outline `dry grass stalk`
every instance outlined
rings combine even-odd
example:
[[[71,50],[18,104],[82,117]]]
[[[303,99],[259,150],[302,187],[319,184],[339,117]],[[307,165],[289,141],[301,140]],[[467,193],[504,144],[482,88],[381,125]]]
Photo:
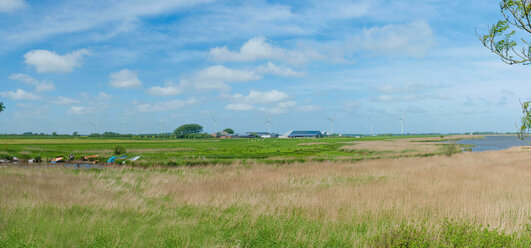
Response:
[[[448,217],[468,219],[510,231],[519,230],[529,221],[531,209],[531,154],[528,150],[514,148],[509,150],[479,153],[465,153],[450,157],[442,156],[415,158],[382,159],[352,163],[307,163],[277,166],[265,165],[252,165],[215,166],[203,168],[178,168],[165,171],[134,169],[110,169],[97,173],[72,173],[72,170],[57,168],[18,168],[12,167],[0,169],[0,207],[48,204],[59,206],[86,205],[104,208],[137,209],[149,208],[147,199],[170,197],[169,205],[191,204],[198,206],[213,206],[224,208],[234,205],[250,206],[256,214],[288,214],[294,209],[301,210],[311,218],[321,218],[329,220],[346,219],[365,221],[388,219],[392,221],[430,222]]]

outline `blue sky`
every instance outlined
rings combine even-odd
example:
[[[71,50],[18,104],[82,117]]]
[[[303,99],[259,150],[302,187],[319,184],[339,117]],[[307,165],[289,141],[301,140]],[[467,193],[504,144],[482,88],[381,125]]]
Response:
[[[44,132],[73,133],[91,133],[94,127],[88,122],[96,122],[96,132],[108,131],[138,133],[168,132],[185,123],[199,123],[209,132],[214,131],[213,117],[217,120],[219,129],[230,127],[239,132],[267,130],[263,123],[271,113],[274,132],[282,133],[295,129],[330,130],[330,122],[324,117],[335,116],[334,131],[341,133],[369,133],[369,116],[372,116],[374,133],[400,133],[400,121],[396,119],[406,111],[406,132],[417,133],[433,132],[514,131],[520,116],[519,100],[527,100],[531,95],[531,67],[506,65],[482,46],[475,35],[475,31],[483,32],[500,17],[497,1],[484,0],[466,1],[449,0],[271,1],[160,0],[144,1],[60,1],[0,0],[0,99],[8,108],[0,114],[0,133]]]

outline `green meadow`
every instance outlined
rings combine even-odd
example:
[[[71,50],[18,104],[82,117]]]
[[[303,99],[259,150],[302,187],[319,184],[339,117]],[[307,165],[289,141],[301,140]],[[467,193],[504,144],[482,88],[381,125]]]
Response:
[[[55,166],[0,165],[0,247],[531,247],[530,153],[524,150],[502,151],[483,153],[460,153],[454,146],[428,142],[442,140],[439,136],[424,136],[413,141],[403,139],[420,137],[377,137],[360,138],[287,139],[185,140],[147,138],[127,139],[100,139],[81,137],[30,138],[4,137],[0,143],[0,156],[26,158],[40,157],[48,159],[73,153],[77,158],[88,155],[111,156],[116,145],[124,147],[129,157],[139,155],[143,158],[133,164],[86,169],[78,169]],[[356,144],[368,149],[356,149]]]
[[[61,156],[67,157],[71,152],[78,159],[88,155],[100,155],[101,162],[105,162],[107,157],[113,156],[114,148],[118,146],[125,147],[128,157],[139,156],[143,157],[134,165],[144,166],[159,165],[159,166],[224,164],[256,162],[265,163],[286,163],[316,161],[356,161],[362,159],[378,158],[381,154],[390,152],[383,152],[363,150],[347,150],[341,148],[353,142],[411,138],[407,136],[383,136],[356,138],[343,138],[339,137],[314,139],[202,139],[196,140],[176,139],[138,138],[111,139],[82,137],[76,138],[69,137],[45,138],[25,138],[17,137],[0,137],[0,158],[9,158],[15,156],[22,159],[30,159],[38,156],[45,160]],[[431,137],[429,136],[413,136],[417,137]]]

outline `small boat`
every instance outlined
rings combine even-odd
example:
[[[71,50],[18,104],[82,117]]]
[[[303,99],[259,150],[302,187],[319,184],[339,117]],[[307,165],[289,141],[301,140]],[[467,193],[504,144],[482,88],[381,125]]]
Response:
[[[123,156],[119,158],[117,159],[124,159],[128,156]]]
[[[135,161],[139,159],[140,157],[141,156],[136,156],[128,160],[131,161]]]
[[[52,161],[50,162],[54,163],[58,163],[63,162],[61,161],[65,158],[63,157],[58,157],[50,160]]]
[[[109,158],[107,162],[108,163],[114,163],[114,161],[115,161],[117,157],[115,156],[113,156]]]
[[[91,155],[89,156],[85,156],[84,159],[85,160],[95,159],[99,157],[99,155]]]

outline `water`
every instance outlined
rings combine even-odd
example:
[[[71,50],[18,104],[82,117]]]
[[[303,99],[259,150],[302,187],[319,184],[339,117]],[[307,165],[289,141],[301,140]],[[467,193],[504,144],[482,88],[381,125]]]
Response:
[[[507,149],[511,147],[518,146],[525,146],[529,144],[524,141],[520,140],[517,136],[486,136],[482,139],[465,139],[457,141],[451,141],[454,143],[465,145],[473,145],[472,151],[477,152],[485,151],[502,150]]]
[[[1,163],[0,168],[5,168],[9,166],[43,166],[56,167],[60,167],[78,169],[99,169],[103,168],[103,166],[99,164],[80,163],[78,164],[58,163],[43,164],[33,163],[20,163],[14,162],[16,163],[8,163],[2,164]]]

